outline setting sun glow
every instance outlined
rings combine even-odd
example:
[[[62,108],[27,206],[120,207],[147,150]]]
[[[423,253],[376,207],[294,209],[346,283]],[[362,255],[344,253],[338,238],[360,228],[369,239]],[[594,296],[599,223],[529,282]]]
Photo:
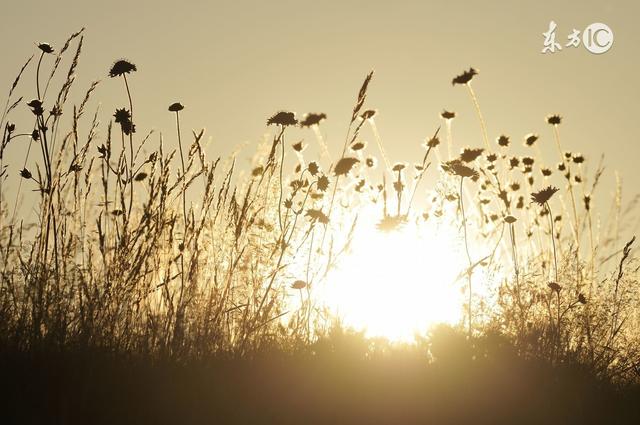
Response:
[[[368,337],[383,337],[392,341],[407,342],[413,341],[415,333],[423,333],[436,323],[456,324],[462,320],[462,305],[464,297],[460,290],[461,285],[455,281],[461,267],[461,259],[456,232],[450,225],[442,223],[438,225],[427,222],[416,224],[411,222],[392,232],[383,232],[376,229],[374,220],[361,224],[359,231],[354,236],[352,250],[328,276],[323,298],[326,304],[345,325],[364,332]]]

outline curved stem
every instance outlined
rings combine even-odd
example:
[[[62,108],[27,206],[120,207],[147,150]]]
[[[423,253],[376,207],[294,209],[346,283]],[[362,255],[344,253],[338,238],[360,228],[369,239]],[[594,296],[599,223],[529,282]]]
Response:
[[[475,107],[481,126],[485,147],[489,152],[490,148],[488,138],[488,134],[485,121],[483,117],[477,97],[473,89],[469,83],[466,84],[467,87]]]
[[[556,251],[555,238],[554,222],[552,213],[549,205],[547,201],[545,204],[549,217],[551,232],[551,237],[553,250],[554,260],[555,280],[557,284],[558,278],[557,255]]]
[[[463,227],[464,235],[465,249],[469,265],[469,270],[467,271],[468,283],[468,304],[467,308],[468,318],[468,336],[471,337],[472,333],[472,285],[471,272],[472,262],[469,250],[468,241],[467,229],[466,224],[466,217],[464,208],[463,195],[463,185],[464,177],[461,177],[460,182],[460,194],[459,201],[461,210]]]
[[[38,61],[36,73],[36,80],[37,96],[38,100],[41,100],[40,87],[39,80],[39,76],[41,64],[44,55],[44,51],[43,50]]]

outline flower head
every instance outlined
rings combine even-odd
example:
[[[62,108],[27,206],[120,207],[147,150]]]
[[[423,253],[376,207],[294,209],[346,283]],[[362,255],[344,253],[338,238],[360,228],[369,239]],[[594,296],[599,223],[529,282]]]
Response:
[[[303,119],[300,123],[301,128],[302,127],[310,127],[318,124],[322,121],[326,119],[327,117],[325,113],[308,113],[304,115]]]
[[[179,102],[174,102],[176,103],[172,103],[168,108],[169,111],[172,112],[178,112],[183,110],[184,108],[184,106]]]
[[[115,62],[112,66],[109,72],[109,76],[112,78],[138,71],[136,65],[126,60],[122,59]]]
[[[360,141],[353,143],[350,147],[351,150],[355,152],[362,150],[366,147],[366,142]]]
[[[439,137],[435,136],[431,138],[427,140],[426,139],[425,145],[429,148],[433,148],[437,147],[440,143]]]
[[[300,141],[293,144],[292,147],[294,150],[295,151],[299,153],[303,151],[306,147],[306,145],[304,145],[302,141]]]
[[[442,114],[441,112],[441,117],[446,120],[450,120],[456,117],[456,113],[452,111],[443,110]]]
[[[468,177],[476,180],[479,176],[478,172],[474,169],[465,165],[461,160],[456,159],[456,160],[447,161],[441,165],[442,169],[450,174],[455,175],[461,177]]]
[[[40,43],[39,42],[38,47],[43,53],[50,54],[54,52],[54,50],[52,46],[48,43]]]
[[[31,109],[34,115],[39,116],[40,116],[44,113],[44,109],[41,101],[37,99],[33,99],[35,100],[32,100],[28,103],[27,104]]]
[[[547,116],[546,120],[548,124],[554,125],[558,125],[561,123],[562,119],[563,118],[559,115],[555,114],[556,115],[551,115]]]
[[[548,186],[548,187],[532,194],[531,197],[532,202],[539,204],[540,206],[544,206],[559,189],[552,186]]]
[[[392,171],[399,172],[403,170],[406,166],[404,163],[397,163],[393,166]]]
[[[497,140],[497,144],[502,147],[505,147],[509,146],[510,142],[510,138],[509,137],[505,135],[500,135]]]
[[[525,136],[525,145],[527,146],[531,146],[535,144],[535,143],[538,139],[539,138],[538,135],[532,133]]]
[[[485,150],[482,148],[471,149],[469,148],[465,148],[460,155],[460,160],[467,163],[471,162],[478,158],[482,153]]]
[[[319,167],[317,163],[315,162],[310,162],[307,168],[310,173],[312,176],[316,176],[317,175],[319,171]]]
[[[127,109],[123,108],[121,109],[116,109],[116,111],[114,114],[115,122],[121,124],[127,121],[131,121],[131,115],[130,113]]]
[[[330,181],[329,180],[327,176],[323,175],[322,174],[317,181],[317,187],[320,191],[324,192],[328,189]]]
[[[32,178],[32,174],[27,168],[23,168],[20,172],[21,177],[22,177],[26,179],[30,179]]]
[[[372,119],[377,113],[377,110],[373,110],[373,109],[371,110],[366,110],[361,114],[361,118],[364,120]]]
[[[124,108],[120,109],[116,109],[116,111],[114,114],[115,122],[120,124],[122,131],[127,135],[131,135],[129,134],[135,133],[135,126],[131,120],[131,115],[129,111]]]
[[[296,118],[294,112],[280,111],[270,117],[267,121],[267,125],[279,125],[283,127],[299,124]]]
[[[466,84],[467,84],[472,80],[474,76],[478,74],[477,70],[471,67],[468,71],[465,71],[461,74],[455,77],[452,81],[452,85],[461,84],[461,85]]]

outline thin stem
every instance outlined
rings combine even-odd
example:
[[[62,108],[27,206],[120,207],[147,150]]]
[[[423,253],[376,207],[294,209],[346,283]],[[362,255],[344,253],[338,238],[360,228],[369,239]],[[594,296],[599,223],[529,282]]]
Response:
[[[130,111],[131,128],[129,132],[130,161],[129,164],[129,174],[131,174],[134,167],[133,135],[134,127],[134,117],[132,101],[130,90],[127,79],[126,74],[122,74],[124,81],[129,103]],[[127,214],[130,217],[133,200],[133,175],[130,175],[129,176],[130,193],[129,206]]]
[[[182,193],[183,215],[184,229],[186,235],[187,225],[186,200],[186,173],[183,149],[181,141],[181,136],[179,116],[179,112],[176,110],[176,121],[178,141],[180,154],[182,173],[182,184],[183,188]]]
[[[475,107],[481,126],[485,147],[489,152],[490,148],[488,138],[488,134],[485,121],[483,117],[477,97],[470,83],[467,83],[466,85]]]
[[[42,60],[45,53],[46,52],[42,51],[37,65],[36,76],[36,80],[37,96],[38,100],[41,100],[39,77],[40,69]]]
[[[392,168],[389,160],[386,154],[386,152],[383,146],[381,137],[378,130],[373,118],[370,118],[369,121],[371,127],[374,134],[375,139],[386,167],[387,171],[390,172]]]
[[[557,257],[555,239],[554,221],[550,206],[549,206],[548,202],[545,202],[545,206],[547,210],[549,217],[551,232],[551,236],[553,252],[554,261],[555,279],[556,284],[558,281],[558,274]]]
[[[553,124],[554,137],[560,158],[562,163],[565,164],[567,173],[569,173],[568,184],[569,191],[572,204],[572,211],[574,220],[572,228],[578,252],[580,249],[579,244],[580,240],[579,235],[579,224],[576,205],[575,197],[573,189],[573,184],[571,180],[570,168],[570,164],[565,157],[562,151],[560,140],[558,126]]]
[[[471,272],[472,262],[469,250],[468,241],[468,237],[466,223],[466,217],[464,208],[463,195],[463,185],[464,177],[461,177],[460,182],[460,195],[459,200],[462,217],[462,221],[464,234],[465,249],[469,265],[469,270],[467,271],[468,285],[469,290],[468,293],[468,304],[467,308],[468,318],[468,336],[471,337],[472,335],[472,285]]]

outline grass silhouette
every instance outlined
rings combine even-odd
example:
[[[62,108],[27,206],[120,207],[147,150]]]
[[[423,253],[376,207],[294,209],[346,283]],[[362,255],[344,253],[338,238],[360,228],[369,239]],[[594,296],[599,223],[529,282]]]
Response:
[[[465,147],[453,157],[455,112],[443,111],[447,141],[443,152],[438,129],[425,143],[425,152],[412,167],[409,161],[391,165],[367,101],[374,73],[367,74],[358,92],[341,150],[323,139],[320,129],[326,113],[308,113],[300,121],[292,111],[279,111],[265,121],[276,133],[256,151],[248,174],[233,159],[207,159],[203,129],[185,137],[179,126],[187,110],[179,101],[168,106],[176,120],[177,153],[151,131],[140,137],[144,124],[133,120],[133,100],[127,76],[138,68],[126,59],[115,62],[107,74],[124,79],[128,108],[117,108],[110,123],[101,125],[98,111],[87,121],[87,105],[99,83],[93,83],[76,106],[69,99],[83,43],[83,30],[71,35],[60,50],[41,42],[35,73],[36,98],[27,103],[18,93],[31,69],[32,56],[20,70],[9,91],[0,122],[0,353],[5,394],[1,406],[8,423],[73,422],[114,423],[294,423],[465,423],[627,423],[638,416],[640,365],[640,278],[632,240],[620,240],[624,206],[617,195],[611,226],[599,226],[593,211],[608,200],[595,195],[603,167],[587,176],[584,155],[560,150],[557,114],[547,118],[562,158],[556,174],[546,167],[539,151],[523,157],[514,154],[510,136],[499,136],[495,150],[489,146],[487,127],[470,82],[479,74],[472,68],[452,80],[468,87],[480,120],[484,147]],[[316,297],[322,285],[330,285],[329,272],[348,256],[361,205],[372,205],[379,211],[378,231],[394,232],[409,222],[447,221],[461,232],[469,266],[459,274],[466,282],[465,326],[435,328],[406,347],[366,338],[342,325]],[[38,196],[37,218],[19,219],[22,187]],[[19,138],[29,138],[22,164],[5,163],[5,150]],[[312,127],[323,156],[309,159],[304,144],[294,137]],[[361,134],[368,121],[384,166],[379,169]],[[61,64],[69,66],[56,97],[49,94]],[[534,150],[542,139],[532,134],[525,136],[525,148]],[[562,212],[554,216],[548,202],[558,190],[554,203],[562,206]],[[14,200],[7,197],[6,184],[18,187]],[[75,45],[75,53],[68,65],[62,56]],[[41,86],[42,67],[51,69],[45,85]],[[583,205],[576,203],[576,192],[582,187]],[[569,192],[569,208],[565,207],[563,192]],[[588,247],[581,241],[587,228]]]

